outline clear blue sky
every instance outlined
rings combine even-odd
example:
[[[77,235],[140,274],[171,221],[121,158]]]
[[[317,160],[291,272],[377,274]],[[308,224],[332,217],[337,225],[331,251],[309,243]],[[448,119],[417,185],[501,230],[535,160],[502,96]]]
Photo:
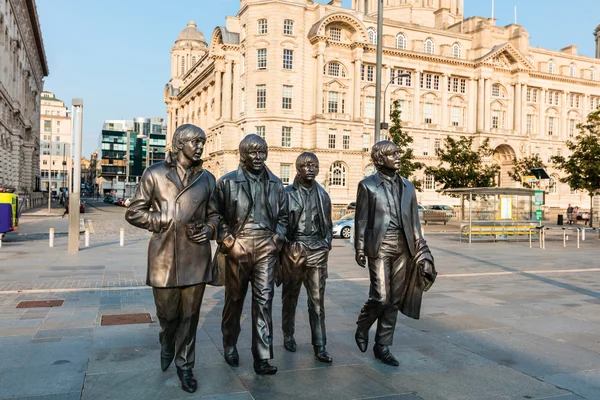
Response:
[[[84,97],[84,139],[83,154],[87,157],[98,145],[98,139],[104,119],[131,119],[135,117],[166,117],[166,107],[163,101],[164,86],[170,77],[170,50],[178,34],[190,20],[194,20],[209,42],[214,27],[224,24],[225,16],[236,14],[239,9],[239,0],[174,0],[170,2],[159,0],[37,0],[38,11],[50,73],[45,82],[45,90],[52,91],[70,107],[72,98]],[[513,22],[514,6],[518,8],[518,23],[527,29],[531,38],[530,45],[557,50],[571,44],[578,45],[580,54],[594,56],[593,30],[600,22],[598,11],[598,0],[579,0],[568,2],[561,0],[495,0],[495,16],[500,27]],[[491,16],[491,0],[465,0],[465,16]],[[350,0],[344,0],[344,5],[349,8]]]

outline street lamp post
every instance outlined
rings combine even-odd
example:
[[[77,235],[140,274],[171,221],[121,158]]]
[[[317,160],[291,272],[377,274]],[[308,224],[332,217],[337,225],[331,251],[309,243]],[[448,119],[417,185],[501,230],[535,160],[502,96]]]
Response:
[[[125,163],[125,173],[126,175],[124,184],[123,195],[125,199],[126,197],[126,189],[128,185],[129,175],[129,159],[126,154],[125,156],[124,154],[123,158],[122,158]]]
[[[376,143],[380,140],[381,120],[381,97],[382,75],[382,59],[383,17],[383,0],[378,0],[377,23],[377,40],[376,63],[376,77],[375,112],[375,119],[374,142]]]
[[[63,163],[62,161],[63,167],[62,182],[62,186],[65,187],[67,185],[65,181],[66,169],[67,162],[66,159],[66,143],[64,143],[63,146]],[[69,192],[69,189],[67,189],[67,192]]]
[[[384,100],[383,107],[383,119],[380,125],[380,129],[383,130],[388,130],[389,126],[388,127],[388,123],[384,122],[386,121],[386,109],[387,91],[391,83],[395,81],[397,79],[401,79],[407,77],[411,77],[411,74],[407,73],[402,73],[397,76],[393,77],[387,84],[384,91],[383,102]]]

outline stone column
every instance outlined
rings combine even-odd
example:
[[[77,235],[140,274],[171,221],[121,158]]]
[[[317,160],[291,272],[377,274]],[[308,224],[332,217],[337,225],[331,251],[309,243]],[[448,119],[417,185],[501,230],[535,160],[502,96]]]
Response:
[[[527,106],[528,105],[526,97],[527,90],[527,86],[526,84],[522,84],[521,89],[521,108],[520,113],[522,125],[521,128],[522,133],[526,134],[526,130]]]
[[[9,181],[10,185],[18,189],[22,186],[23,160],[21,152],[21,140],[18,131],[13,131],[14,136],[11,139],[13,147],[12,148],[12,176],[9,176]]]
[[[213,91],[213,95],[209,96],[209,105],[212,98],[214,99],[215,107],[215,112],[214,119],[218,120],[221,115],[221,99],[222,73],[220,69],[216,69],[215,74],[215,82]],[[211,113],[210,118],[212,124],[213,117]],[[209,106],[209,109],[213,110]]]
[[[239,63],[233,63],[233,76],[232,91],[233,89],[232,98],[232,120],[236,120],[239,119],[239,115],[240,113],[239,109],[240,103],[240,85],[239,83],[240,67]]]
[[[440,121],[440,125],[443,130],[446,127],[450,126],[448,119],[448,81],[449,77],[446,73],[442,75],[441,90],[441,104]]]
[[[484,118],[484,128],[485,132],[489,132],[491,127],[491,79],[485,79],[485,96],[484,105],[485,109]]]
[[[218,104],[219,103],[218,99],[215,95],[215,92],[219,92],[220,97],[220,92],[215,87],[211,85],[208,89],[207,94],[207,122],[206,120],[207,127],[212,127],[216,119],[214,115],[213,116],[212,102],[214,99],[215,107],[219,107]]]
[[[471,133],[475,132],[476,128],[477,93],[477,87],[476,80],[472,78],[469,79],[467,102],[468,109],[467,113],[468,117],[467,126],[468,131]]]
[[[569,92],[564,91],[561,96],[561,112],[560,131],[558,137],[561,138],[566,138],[567,136],[567,114],[568,104],[567,104]]]
[[[508,107],[506,122],[506,126],[504,126],[504,130],[505,129],[513,131],[514,129],[514,116],[515,114],[514,109],[516,100],[515,91],[516,84],[511,84],[511,88],[508,92],[508,97],[507,101]]]
[[[415,73],[413,97],[413,127],[423,124],[420,120],[420,106],[421,102],[420,99],[421,95],[420,84],[420,79],[422,71],[416,69]]]
[[[225,71],[223,83],[223,99],[221,107],[222,107],[222,115],[224,121],[230,121],[232,113],[232,64],[231,60],[226,60],[225,65]]]
[[[353,111],[353,119],[358,121],[361,117],[360,101],[361,93],[361,65],[362,63],[361,58],[363,53],[363,49],[358,48],[354,50],[354,93],[352,97],[353,105],[352,103]]]
[[[581,121],[579,122],[583,123],[586,121],[588,113],[588,96],[587,94],[583,94],[582,96],[582,100],[581,107],[582,105]]]
[[[21,173],[21,178],[20,183],[30,192],[32,192],[34,188],[33,182],[34,180],[33,166],[31,162],[33,158],[33,149],[32,145],[27,145],[23,147],[23,167]]]
[[[485,96],[484,98],[485,90],[485,80],[482,76],[478,80],[478,90],[477,113],[477,132],[483,132],[484,128],[485,106]]]
[[[521,134],[521,127],[522,109],[521,111],[522,104],[521,99],[522,101],[522,87],[521,83],[515,83],[514,102],[514,123],[513,128],[516,134]]]
[[[539,111],[538,132],[540,136],[540,137],[544,137],[545,121],[545,116],[546,98],[545,100],[546,94],[546,89],[542,89],[541,91],[540,104]]]
[[[317,45],[316,66],[316,75],[315,100],[315,105],[314,114],[319,115],[323,114],[323,83],[324,61],[324,43],[319,42]]]

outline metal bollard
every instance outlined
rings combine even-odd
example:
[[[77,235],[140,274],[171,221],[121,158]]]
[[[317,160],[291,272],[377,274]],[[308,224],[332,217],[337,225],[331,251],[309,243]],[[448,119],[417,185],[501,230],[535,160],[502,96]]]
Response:
[[[546,230],[542,229],[542,241],[543,247],[541,248],[545,249],[546,248],[545,245],[545,231]]]
[[[49,231],[49,247],[54,247],[54,228],[50,228]]]
[[[566,231],[563,227],[563,247],[566,247]]]
[[[582,232],[580,233],[582,233],[581,240],[584,241],[585,241],[585,228],[582,228]]]
[[[121,228],[120,231],[120,246],[123,247],[124,245],[124,228]]]
[[[580,230],[581,229],[577,228],[577,247],[579,250],[580,246]]]
[[[86,228],[85,233],[85,247],[89,247],[90,234],[89,229]]]
[[[532,231],[530,228],[529,233],[529,247],[532,248]]]

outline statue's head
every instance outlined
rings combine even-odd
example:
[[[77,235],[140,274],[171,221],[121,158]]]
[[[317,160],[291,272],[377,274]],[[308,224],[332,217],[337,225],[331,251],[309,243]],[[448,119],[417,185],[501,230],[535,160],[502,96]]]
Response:
[[[310,152],[304,152],[299,155],[296,161],[296,165],[297,175],[299,179],[302,184],[312,184],[315,180],[319,173],[319,161],[317,157],[314,153]]]
[[[249,134],[243,138],[239,145],[240,161],[244,168],[245,168],[251,172],[258,173],[263,172],[268,153],[268,147],[266,141],[256,134]]]
[[[177,158],[181,152],[181,155],[189,160],[194,164],[200,164],[205,142],[206,142],[206,135],[202,129],[192,124],[184,124],[177,128],[173,135],[172,146],[172,154]]]
[[[388,170],[397,171],[401,166],[400,152],[397,146],[394,142],[387,140],[382,140],[373,145],[371,153],[371,157],[375,166],[379,170],[385,169]]]

